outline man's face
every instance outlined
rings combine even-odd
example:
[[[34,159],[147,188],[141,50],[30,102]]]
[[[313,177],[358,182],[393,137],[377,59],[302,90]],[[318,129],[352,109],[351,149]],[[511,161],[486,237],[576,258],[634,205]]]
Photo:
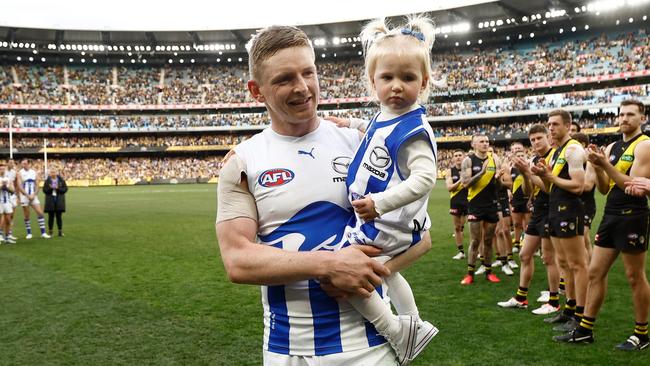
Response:
[[[476,151],[483,154],[488,152],[489,150],[489,141],[487,137],[485,136],[478,136],[473,139],[472,146],[474,149]]]
[[[30,169],[29,168],[29,162],[26,160],[22,160],[21,163],[22,168],[26,170]]]
[[[578,129],[576,125],[575,124],[571,124],[570,129],[570,134],[572,135],[576,133],[578,133]]]
[[[460,165],[465,156],[465,154],[459,151],[455,152],[454,152],[452,161],[454,165]]]
[[[3,175],[5,174],[6,170],[6,165],[0,165],[0,175],[4,176]]]
[[[623,134],[627,134],[632,133],[638,129],[643,123],[645,119],[645,117],[639,110],[638,106],[634,105],[627,105],[625,106],[621,106],[619,111],[618,122],[620,130]]]
[[[534,133],[529,136],[529,139],[533,148],[536,152],[536,153],[540,155],[546,152],[550,146],[548,139],[548,134],[541,132],[537,132],[539,133]]]
[[[548,129],[552,139],[557,141],[561,141],[569,132],[569,125],[565,124],[561,116],[557,115],[549,117],[548,124]]]
[[[524,150],[524,149],[523,145],[516,143],[517,144],[512,144],[510,147],[510,152],[514,155],[516,155],[517,152],[523,152]]]
[[[277,123],[300,124],[312,121],[317,118],[316,111],[319,99],[319,86],[313,52],[309,47],[293,47],[281,50],[271,57],[263,61],[259,69],[259,80],[249,82],[249,89],[257,101],[265,103],[271,117]]]

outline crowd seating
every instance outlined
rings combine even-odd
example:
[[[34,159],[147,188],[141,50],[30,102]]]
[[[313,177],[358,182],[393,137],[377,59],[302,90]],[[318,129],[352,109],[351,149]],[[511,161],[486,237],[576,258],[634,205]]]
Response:
[[[234,62],[229,64],[155,67],[59,66],[17,65],[0,67],[0,103],[47,104],[116,104],[120,105],[234,103],[252,101],[247,91],[248,70],[245,62]],[[443,90],[468,90],[602,75],[650,69],[650,38],[644,28],[634,32],[609,35],[603,34],[590,38],[566,38],[556,42],[524,44],[516,48],[460,49],[456,52],[437,53],[434,46],[434,75],[447,83]],[[368,96],[363,74],[363,65],[360,59],[318,62],[322,98],[351,98]],[[23,86],[15,90],[10,85],[15,83]],[[22,91],[22,99],[17,94],[18,90]],[[16,81],[11,69],[15,69]]]

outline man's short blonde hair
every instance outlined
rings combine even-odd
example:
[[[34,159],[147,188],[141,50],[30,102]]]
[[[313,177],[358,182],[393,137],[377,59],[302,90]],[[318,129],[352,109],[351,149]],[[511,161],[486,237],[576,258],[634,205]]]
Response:
[[[262,63],[283,49],[295,47],[308,47],[313,50],[309,39],[305,33],[301,29],[291,26],[271,26],[258,31],[247,45],[249,60],[248,59],[250,79],[258,81],[260,76],[259,71]]]

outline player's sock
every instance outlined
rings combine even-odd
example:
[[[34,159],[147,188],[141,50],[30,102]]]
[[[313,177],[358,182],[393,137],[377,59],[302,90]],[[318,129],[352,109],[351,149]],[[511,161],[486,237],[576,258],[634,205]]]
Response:
[[[507,257],[505,256],[500,256],[496,259],[499,261],[504,265],[507,265]]]
[[[490,264],[484,264],[485,270],[485,274],[486,276],[492,273],[492,265]]]
[[[527,300],[528,288],[522,287],[520,286],[517,291],[516,294],[515,299],[520,302],[523,302]]]
[[[397,272],[384,279],[388,286],[388,290],[387,293],[398,315],[411,315],[415,320],[420,320],[419,313],[413,294],[412,290],[409,284],[399,272]]]
[[[641,322],[636,322],[635,324],[634,335],[638,337],[640,341],[646,342],[649,340],[648,329],[648,322],[640,323]]]
[[[576,304],[576,300],[572,299],[567,299],[563,312],[566,316],[571,317],[575,314]]]
[[[13,234],[13,230],[11,227],[9,231],[9,236],[12,236]]]
[[[27,236],[32,234],[31,228],[31,224],[30,220],[26,219],[24,221],[26,229]]]
[[[459,252],[464,254],[464,248],[462,244],[457,246]]]
[[[565,289],[565,282],[564,278],[561,277],[560,279],[559,286],[560,291],[564,291]]]
[[[513,253],[508,253],[507,256],[507,260],[508,262],[513,260]]]
[[[474,276],[475,269],[475,265],[471,264],[468,264],[467,269],[467,274],[471,276]]]
[[[5,238],[5,234],[3,230],[0,230],[0,237]]]
[[[514,240],[513,241],[513,246],[518,248],[522,246],[521,245],[520,241]]]
[[[584,316],[584,306],[576,306],[574,316],[575,319],[579,322],[581,321],[583,316]]]
[[[554,306],[555,308],[559,307],[559,296],[558,292],[550,292],[549,297],[549,305]]]
[[[594,318],[583,316],[580,322],[579,327],[581,332],[585,334],[589,334],[592,333],[593,329],[596,319]]]
[[[46,232],[45,222],[45,218],[42,216],[40,217],[38,217],[38,224],[40,229],[41,235],[44,235]]]

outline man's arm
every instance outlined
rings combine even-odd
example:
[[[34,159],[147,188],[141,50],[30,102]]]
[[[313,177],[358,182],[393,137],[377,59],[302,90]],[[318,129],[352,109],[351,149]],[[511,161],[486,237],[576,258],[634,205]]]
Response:
[[[243,284],[274,285],[316,278],[322,279],[343,290],[363,296],[369,296],[374,287],[381,284],[381,277],[391,274],[387,268],[367,256],[380,254],[381,250],[368,246],[351,246],[337,252],[322,251],[306,252],[291,252],[254,242],[257,232],[257,215],[250,210],[230,215],[220,209],[216,225],[217,237],[223,262],[230,281]],[[241,179],[241,161],[236,155],[230,157],[221,170],[218,191],[218,204],[226,206],[229,198],[235,197],[244,203],[243,208],[254,204],[254,197],[249,193],[245,178]]]
[[[447,169],[445,175],[446,187],[449,192],[456,190],[461,183],[461,182],[460,178],[456,183],[453,183],[453,180],[451,176],[451,169]]]
[[[482,169],[476,175],[472,176],[472,165],[470,157],[466,157],[463,161],[461,165],[461,180],[462,184],[466,187],[470,187],[474,185],[482,176],[486,170],[486,164],[484,164]]]
[[[584,167],[585,159],[584,149],[580,146],[576,145],[572,145],[567,147],[565,155],[565,158],[567,162],[570,179],[561,178],[552,174],[548,174],[546,177],[548,181],[562,189],[577,195],[582,194],[584,189],[585,171]]]

